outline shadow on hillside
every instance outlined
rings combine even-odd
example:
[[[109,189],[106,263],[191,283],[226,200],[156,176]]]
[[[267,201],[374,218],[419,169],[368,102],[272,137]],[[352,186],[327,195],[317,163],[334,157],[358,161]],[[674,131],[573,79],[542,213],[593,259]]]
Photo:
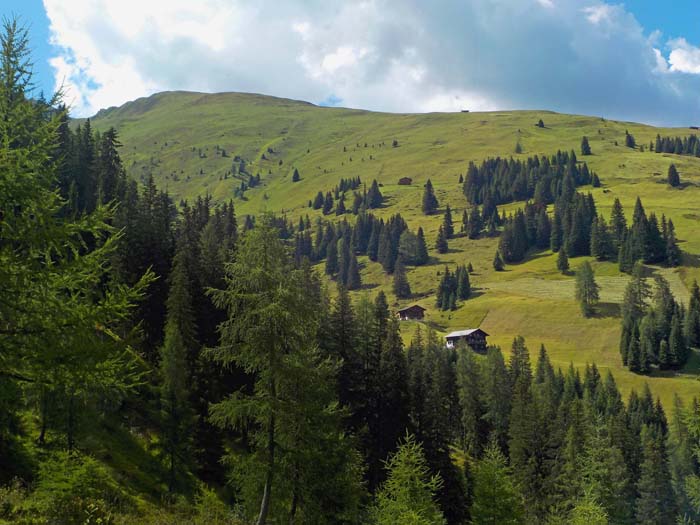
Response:
[[[620,305],[616,303],[600,302],[596,307],[594,314],[590,317],[599,319],[608,318],[614,318],[620,316]]]
[[[682,259],[682,263],[684,266],[688,266],[696,268],[700,267],[700,256],[683,252]]]

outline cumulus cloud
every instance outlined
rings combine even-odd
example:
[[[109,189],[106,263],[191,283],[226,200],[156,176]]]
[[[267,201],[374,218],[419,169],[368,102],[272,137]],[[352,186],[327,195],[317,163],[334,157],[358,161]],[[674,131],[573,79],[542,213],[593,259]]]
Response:
[[[436,111],[538,108],[660,123],[687,124],[689,118],[700,121],[700,50],[681,39],[662,44],[657,33],[648,34],[624,7],[599,0],[446,0],[438,5],[418,0],[365,0],[345,3],[322,0],[259,1],[229,0],[147,0],[44,0],[57,55],[52,61],[58,83],[64,82],[76,114],[90,115],[99,109],[162,90],[249,91],[325,103],[387,111]]]
[[[700,47],[696,47],[691,45],[683,38],[672,40],[669,44],[672,49],[669,56],[670,70],[685,73],[700,74]]]

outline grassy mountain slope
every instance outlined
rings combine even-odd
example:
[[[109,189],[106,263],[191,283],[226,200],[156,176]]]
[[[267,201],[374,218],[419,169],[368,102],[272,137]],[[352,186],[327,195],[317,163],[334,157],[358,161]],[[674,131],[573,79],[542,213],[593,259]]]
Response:
[[[673,218],[685,259],[680,269],[652,269],[665,275],[677,296],[686,302],[692,278],[700,278],[700,212],[696,209],[700,193],[700,159],[648,152],[648,145],[657,134],[674,136],[692,133],[687,129],[661,129],[644,125],[538,111],[472,113],[390,114],[335,108],[322,108],[306,103],[250,94],[206,94],[176,92],[159,94],[98,113],[91,122],[99,130],[117,127],[123,143],[122,158],[129,174],[141,181],[151,172],[159,185],[178,198],[191,198],[209,193],[217,200],[232,198],[243,177],[229,174],[236,155],[245,161],[247,173],[260,174],[263,184],[245,192],[245,199],[235,199],[238,216],[268,210],[285,213],[295,223],[300,215],[318,215],[307,206],[318,191],[330,191],[342,178],[360,176],[365,184],[377,179],[387,200],[379,215],[402,214],[412,230],[422,225],[431,249],[442,217],[440,213],[426,218],[420,211],[423,182],[431,178],[442,208],[449,203],[457,224],[466,205],[458,179],[470,160],[479,162],[489,156],[513,156],[516,143],[521,142],[524,157],[573,149],[578,153],[582,135],[588,136],[594,153],[585,159],[602,180],[603,188],[591,189],[601,212],[608,216],[614,197],[620,198],[629,216],[638,194],[648,210]],[[603,291],[598,317],[583,319],[574,298],[574,278],[556,273],[556,255],[546,252],[532,254],[524,263],[508,266],[506,272],[494,272],[491,265],[498,241],[489,237],[477,240],[451,239],[449,253],[439,256],[432,250],[432,264],[408,270],[415,298],[393,306],[416,302],[428,308],[427,320],[440,331],[479,326],[491,334],[490,342],[502,345],[506,351],[515,335],[525,335],[533,357],[540,343],[545,344],[556,366],[581,365],[595,361],[603,373],[610,368],[624,392],[647,381],[669,407],[674,391],[686,398],[700,393],[700,357],[695,356],[682,373],[658,372],[649,378],[632,374],[623,369],[618,353],[619,306],[627,279],[614,264],[592,262]],[[455,312],[440,313],[434,307],[434,292],[443,266],[472,262],[474,295]],[[383,288],[393,303],[390,277],[382,273],[380,265],[361,259],[364,288],[373,294]],[[664,183],[669,164],[676,163],[685,185],[675,190]],[[629,131],[647,151],[624,147],[625,130]],[[412,177],[412,186],[397,186],[399,177]],[[414,326],[404,323],[404,335],[409,339]],[[291,179],[296,167],[302,179],[294,184]],[[584,260],[572,259],[572,270]],[[534,126],[541,117],[546,128]],[[523,206],[518,202],[505,209]]]

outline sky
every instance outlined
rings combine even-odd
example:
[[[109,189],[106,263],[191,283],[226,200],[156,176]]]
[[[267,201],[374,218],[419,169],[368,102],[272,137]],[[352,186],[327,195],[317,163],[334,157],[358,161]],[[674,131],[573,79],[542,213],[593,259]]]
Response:
[[[399,112],[517,109],[542,109],[658,124],[686,126],[700,124],[700,3],[696,0],[631,0],[615,3],[602,0],[359,0],[343,2],[327,0],[2,0],[0,11],[4,16],[17,15],[30,27],[37,88],[49,93],[62,85],[74,116],[89,116],[102,109],[165,90],[254,92],[309,101],[317,104]]]

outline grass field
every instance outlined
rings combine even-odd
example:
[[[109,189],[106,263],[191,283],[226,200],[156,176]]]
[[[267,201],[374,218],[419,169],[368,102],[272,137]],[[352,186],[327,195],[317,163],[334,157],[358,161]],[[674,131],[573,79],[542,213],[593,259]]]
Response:
[[[431,249],[442,217],[440,213],[426,218],[420,211],[422,185],[431,178],[442,207],[449,203],[457,223],[467,203],[457,179],[471,161],[479,162],[492,155],[520,157],[573,149],[578,153],[582,136],[588,136],[594,154],[585,159],[604,185],[592,190],[600,211],[608,215],[615,197],[619,198],[630,216],[636,197],[640,195],[647,211],[673,218],[684,255],[684,266],[678,269],[651,268],[667,277],[678,299],[687,301],[688,287],[700,274],[700,159],[648,152],[648,145],[658,134],[675,136],[695,133],[687,129],[660,129],[639,124],[539,111],[402,115],[319,107],[300,102],[248,94],[163,93],[98,113],[92,124],[100,130],[116,126],[123,142],[122,156],[129,175],[141,180],[151,172],[157,183],[178,199],[210,194],[217,200],[230,199],[242,179],[226,175],[237,155],[245,160],[248,172],[261,175],[262,185],[246,192],[244,200],[236,199],[238,217],[266,210],[285,213],[295,223],[300,215],[317,216],[306,204],[319,191],[331,190],[342,178],[360,176],[365,184],[377,179],[387,200],[378,214],[385,216],[400,212],[413,230],[422,225]],[[428,308],[427,321],[441,332],[479,326],[491,334],[490,342],[500,344],[508,355],[511,340],[523,334],[534,357],[540,344],[545,344],[556,366],[565,367],[595,362],[602,371],[611,370],[624,393],[647,382],[669,408],[674,392],[686,399],[700,394],[700,357],[695,356],[682,373],[658,373],[648,378],[629,373],[622,367],[618,352],[619,305],[627,279],[614,264],[593,262],[602,293],[598,314],[589,320],[582,317],[574,300],[574,277],[556,273],[556,256],[548,252],[537,253],[521,264],[508,266],[505,272],[495,272],[490,265],[498,242],[494,237],[475,240],[459,238],[450,241],[450,253],[438,256],[433,249],[431,265],[409,269],[409,279],[415,296],[412,301],[394,302],[390,280],[377,264],[361,259],[364,289],[357,294],[386,291],[394,308],[416,302]],[[472,262],[474,295],[454,312],[440,313],[434,308],[434,293],[443,267]],[[674,190],[663,183],[670,163],[676,163],[684,185]],[[632,133],[646,151],[624,147],[625,129]],[[398,186],[399,177],[412,177],[412,186]],[[290,181],[295,167],[302,174],[299,183]],[[520,156],[513,153],[518,140],[524,149]],[[414,326],[407,322],[404,336],[409,338]],[[573,259],[570,264],[574,271],[583,259]],[[545,129],[534,125],[542,117]],[[515,209],[523,203],[515,203],[505,209]]]

